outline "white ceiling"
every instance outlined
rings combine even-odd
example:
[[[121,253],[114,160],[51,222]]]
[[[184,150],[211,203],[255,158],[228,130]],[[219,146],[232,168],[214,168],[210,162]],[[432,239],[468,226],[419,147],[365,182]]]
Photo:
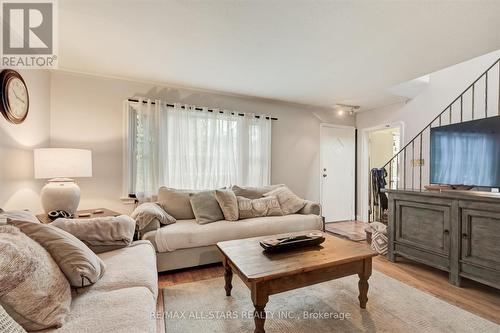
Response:
[[[59,66],[63,69],[121,77],[281,100],[312,105],[331,106],[336,103],[357,104],[367,109],[394,102],[402,98],[391,95],[387,88],[500,48],[500,0],[467,1],[405,0],[398,1],[370,0],[333,1],[263,0],[258,1],[200,0],[137,1],[127,0],[59,0]]]

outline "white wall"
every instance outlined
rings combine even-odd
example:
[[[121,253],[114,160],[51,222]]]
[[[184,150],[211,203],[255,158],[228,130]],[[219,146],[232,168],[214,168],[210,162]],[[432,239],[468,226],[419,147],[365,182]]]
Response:
[[[27,85],[30,101],[30,108],[26,120],[21,124],[15,125],[8,122],[0,114],[0,207],[7,210],[14,209],[29,209],[35,212],[41,212],[41,205],[39,197],[40,190],[44,183],[43,181],[34,179],[33,164],[33,148],[40,147],[45,147],[49,146],[50,124],[50,72],[43,70],[19,70]]]
[[[403,122],[404,130],[401,139],[401,148],[417,134],[436,116],[458,96],[481,74],[500,57],[500,50],[482,56],[430,74],[430,82],[427,88],[417,96],[405,104],[392,105],[378,109],[363,112],[356,114],[356,127],[358,128],[359,142],[361,143],[361,137],[363,130],[396,122]],[[475,106],[477,112],[484,112],[484,97],[480,96],[484,89],[484,82],[480,81],[477,85]],[[496,66],[489,78],[489,91],[499,91],[499,79],[498,66]],[[492,94],[489,99],[489,115],[499,112],[498,103],[498,94]],[[464,100],[464,120],[471,119],[471,98],[467,96]],[[361,164],[362,162],[361,149],[358,149],[358,179],[362,179],[362,173],[368,174],[368,170],[362,170]],[[358,185],[358,207],[361,207],[362,188],[367,185],[359,180]],[[460,113],[456,111],[460,103],[455,103],[452,122],[456,120]],[[422,177],[424,185],[428,174],[426,168]],[[428,164],[427,151],[423,152],[425,163]],[[442,125],[447,124],[449,120],[447,116],[443,118]],[[425,149],[428,138],[424,138],[423,145]]]
[[[261,99],[170,87],[160,87],[155,84],[57,71],[52,73],[51,88],[51,147],[72,147],[93,149],[93,178],[78,180],[83,193],[80,208],[106,207],[127,213],[131,207],[122,205],[119,199],[122,193],[122,145],[124,136],[123,123],[123,101],[130,97],[140,96],[203,106],[225,108],[244,112],[265,113],[280,118],[273,123],[272,142],[272,183],[286,183],[299,196],[315,201],[319,200],[319,120],[312,113],[332,114],[327,110],[313,107]],[[334,118],[335,122],[347,125],[354,125],[354,117]]]
[[[385,164],[393,155],[393,143],[394,141],[393,136],[394,129],[384,130],[377,131],[370,133],[369,140],[370,167],[370,168],[379,167]]]

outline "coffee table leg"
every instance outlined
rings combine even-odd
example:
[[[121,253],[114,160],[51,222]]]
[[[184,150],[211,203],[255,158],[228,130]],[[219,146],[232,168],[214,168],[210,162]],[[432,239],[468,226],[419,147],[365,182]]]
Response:
[[[268,301],[268,297],[267,290],[265,284],[254,284],[251,289],[252,296],[252,300],[254,305],[254,318],[255,328],[254,333],[265,333],[264,324],[265,324],[266,316],[265,307]]]
[[[369,285],[368,280],[371,275],[372,271],[372,262],[371,258],[368,258],[363,260],[363,268],[362,272],[358,273],[359,278],[358,287],[359,291],[359,295],[358,298],[360,303],[360,307],[364,309],[366,308],[366,304],[368,299],[367,295],[369,287]]]
[[[265,333],[264,325],[265,323],[266,315],[265,310],[265,306],[257,305],[255,305],[254,315],[254,319],[255,327],[254,333]]]
[[[226,259],[225,258],[223,262],[225,271],[224,275],[225,281],[225,286],[226,296],[231,296],[232,284],[232,279],[233,275],[232,270]]]

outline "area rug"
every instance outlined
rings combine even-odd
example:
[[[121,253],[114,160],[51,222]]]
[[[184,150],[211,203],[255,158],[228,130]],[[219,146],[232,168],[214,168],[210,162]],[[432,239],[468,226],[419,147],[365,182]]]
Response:
[[[267,333],[359,332],[456,332],[500,332],[500,326],[389,277],[375,270],[370,280],[369,298],[366,310],[360,309],[358,301],[358,276],[347,277],[271,296],[266,307],[267,317],[265,327]],[[254,332],[253,309],[248,289],[235,274],[233,281],[232,297],[225,297],[224,278],[218,278],[173,286],[163,289],[166,333],[187,333],[194,332],[215,333]]]

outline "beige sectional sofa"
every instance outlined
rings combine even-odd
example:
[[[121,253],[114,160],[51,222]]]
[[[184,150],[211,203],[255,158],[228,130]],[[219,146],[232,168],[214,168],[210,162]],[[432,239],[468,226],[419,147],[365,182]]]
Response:
[[[99,254],[106,266],[106,271],[102,278],[93,285],[72,291],[71,312],[66,318],[65,324],[60,329],[51,329],[35,332],[87,332],[91,333],[102,332],[156,332],[156,322],[153,315],[156,311],[156,302],[158,289],[155,250],[149,241],[137,241],[124,248]]]
[[[324,230],[324,225],[320,205],[306,200],[305,206],[295,214],[280,216],[272,216],[253,218],[235,221],[227,221],[223,220],[206,224],[198,224],[195,219],[179,220],[175,223],[160,228],[158,222],[153,222],[149,227],[150,231],[145,230],[142,234],[142,239],[151,241],[156,250],[158,271],[165,271],[213,263],[220,262],[221,258],[216,246],[217,242],[229,240],[309,230]]]

